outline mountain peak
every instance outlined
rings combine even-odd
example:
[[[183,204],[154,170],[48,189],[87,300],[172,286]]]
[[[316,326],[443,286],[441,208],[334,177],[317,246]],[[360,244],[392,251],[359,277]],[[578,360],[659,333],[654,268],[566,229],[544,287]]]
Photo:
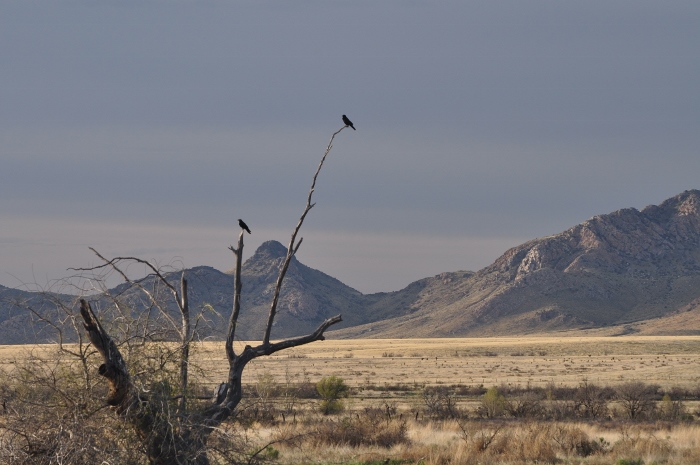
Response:
[[[280,242],[273,240],[268,240],[261,244],[250,258],[246,260],[243,265],[247,272],[257,275],[267,275],[272,274],[276,275],[287,254],[287,249]],[[291,260],[293,264],[298,263],[295,257]]]
[[[686,190],[680,194],[668,199],[660,204],[657,208],[670,211],[670,213],[680,216],[695,215],[700,214],[700,190]],[[642,211],[646,212],[649,208],[654,210],[655,206],[649,206]]]
[[[261,257],[265,257],[275,259],[285,257],[287,253],[287,248],[277,241],[273,240],[268,240],[260,245],[256,251],[254,255],[260,255]]]

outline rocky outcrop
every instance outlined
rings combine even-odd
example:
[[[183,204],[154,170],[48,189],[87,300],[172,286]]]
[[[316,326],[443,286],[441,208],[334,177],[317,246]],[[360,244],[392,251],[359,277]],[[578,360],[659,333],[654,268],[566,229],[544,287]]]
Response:
[[[640,211],[630,208],[594,217],[559,234],[530,241],[508,250],[491,265],[457,282],[445,282],[437,278],[416,298],[421,309],[411,316],[411,320],[424,322],[415,335],[426,336],[470,336],[523,333],[608,326],[661,317],[688,305],[700,296],[700,191],[690,189],[656,206],[649,206]],[[371,337],[401,337],[401,332],[396,330],[408,318],[400,317],[393,321],[383,322],[380,329],[375,325]],[[358,329],[341,331],[339,335],[359,334],[373,325],[366,325]]]

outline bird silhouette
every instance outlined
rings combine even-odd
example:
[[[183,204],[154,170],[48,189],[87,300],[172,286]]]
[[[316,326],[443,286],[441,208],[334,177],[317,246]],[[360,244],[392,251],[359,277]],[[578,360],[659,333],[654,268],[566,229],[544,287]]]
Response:
[[[342,115],[342,120],[345,125],[350,127],[354,130],[356,130],[352,122],[348,119],[346,115]]]
[[[244,222],[240,219],[238,219],[238,223],[241,228],[248,232],[248,234],[251,234],[251,232],[249,228],[248,227],[245,222]]]

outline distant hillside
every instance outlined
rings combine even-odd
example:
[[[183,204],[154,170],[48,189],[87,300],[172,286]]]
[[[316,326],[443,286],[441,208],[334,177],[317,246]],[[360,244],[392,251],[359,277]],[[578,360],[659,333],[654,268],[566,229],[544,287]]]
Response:
[[[698,306],[700,295],[700,191],[692,190],[678,195],[657,206],[649,206],[642,210],[625,209],[609,214],[596,216],[559,234],[530,241],[507,251],[491,265],[471,275],[462,277],[457,273],[445,273],[429,280],[410,306],[419,309],[411,314],[332,333],[336,337],[402,337],[413,336],[434,337],[507,335],[622,325],[660,317]],[[675,328],[674,333],[697,334],[698,326]]]
[[[485,336],[527,334],[574,330],[602,331],[608,334],[640,333],[647,334],[698,334],[700,321],[700,191],[691,190],[643,210],[626,209],[594,217],[559,234],[530,241],[508,250],[491,265],[477,272],[448,272],[414,282],[400,291],[365,295],[334,278],[304,265],[295,259],[291,263],[283,286],[273,339],[308,333],[326,318],[341,313],[343,323],[327,334],[335,338],[376,337],[392,338]],[[74,308],[77,297],[63,294],[37,294],[0,286],[0,343],[38,342],[52,340],[51,324],[66,318],[62,308]],[[238,335],[242,339],[259,339],[262,334],[279,268],[287,249],[278,242],[268,240],[242,265],[242,310]],[[189,283],[191,308],[210,308],[200,326],[201,337],[222,338],[232,306],[233,276],[209,267],[196,267],[184,271]],[[134,309],[144,309],[146,304],[137,291],[122,284],[109,292],[128,300]],[[49,317],[48,323],[34,324],[26,307],[38,309]],[[108,299],[93,297],[101,309],[109,309]],[[178,272],[169,274],[168,279],[176,283],[182,275]],[[146,280],[143,285],[152,286],[152,281]]]
[[[323,320],[338,314],[343,314],[343,322],[336,327],[352,326],[404,314],[403,300],[412,298],[422,287],[420,282],[412,284],[399,296],[394,299],[394,293],[364,295],[330,276],[304,265],[294,257],[286,274],[278,307],[278,314],[272,334],[273,339],[305,334],[314,330]],[[55,332],[38,321],[35,315],[26,309],[32,308],[53,324],[66,319],[66,312],[77,308],[77,296],[52,293],[34,293],[0,286],[0,344],[35,342],[48,342],[56,339]],[[261,339],[280,265],[286,254],[286,248],[277,241],[267,241],[243,264],[241,277],[243,287],[238,334],[239,339]],[[210,267],[202,266],[184,270],[189,284],[189,301],[192,309],[208,308],[199,324],[201,337],[222,338],[231,312],[234,280],[233,276]],[[108,292],[111,296],[117,296],[135,309],[148,307],[141,291],[123,283]],[[96,308],[109,308],[109,298],[90,296]],[[174,315],[177,308],[162,288],[159,292],[169,304],[165,307]],[[178,287],[182,271],[165,275],[170,282]],[[156,287],[152,278],[140,283],[152,292]],[[72,338],[75,333],[68,327],[65,337]]]
[[[49,292],[32,292],[4,287],[0,285],[0,344],[18,344],[34,342],[46,342],[55,340],[56,332],[52,329],[51,324],[59,324],[64,321],[65,313],[62,309],[66,307],[72,307],[73,303],[77,298],[71,295]],[[66,325],[66,334],[69,340],[75,335],[70,325]],[[44,322],[38,315],[46,317]]]

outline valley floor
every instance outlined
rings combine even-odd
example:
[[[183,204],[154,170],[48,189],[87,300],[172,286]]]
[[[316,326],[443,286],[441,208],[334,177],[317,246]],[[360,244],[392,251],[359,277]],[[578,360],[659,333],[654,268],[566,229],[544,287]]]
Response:
[[[285,351],[270,357],[257,359],[247,367],[246,375],[250,383],[262,373],[271,372],[280,382],[284,378],[317,380],[328,375],[342,376],[351,387],[362,387],[370,384],[389,385],[405,384],[424,385],[455,384],[493,386],[545,386],[553,383],[558,386],[576,386],[584,380],[596,384],[612,386],[630,381],[638,380],[670,388],[674,386],[688,388],[700,386],[700,336],[557,337],[508,338],[327,340]],[[219,384],[218,370],[225,369],[223,344],[211,342],[202,345],[196,355],[206,373],[212,373],[212,383]]]

